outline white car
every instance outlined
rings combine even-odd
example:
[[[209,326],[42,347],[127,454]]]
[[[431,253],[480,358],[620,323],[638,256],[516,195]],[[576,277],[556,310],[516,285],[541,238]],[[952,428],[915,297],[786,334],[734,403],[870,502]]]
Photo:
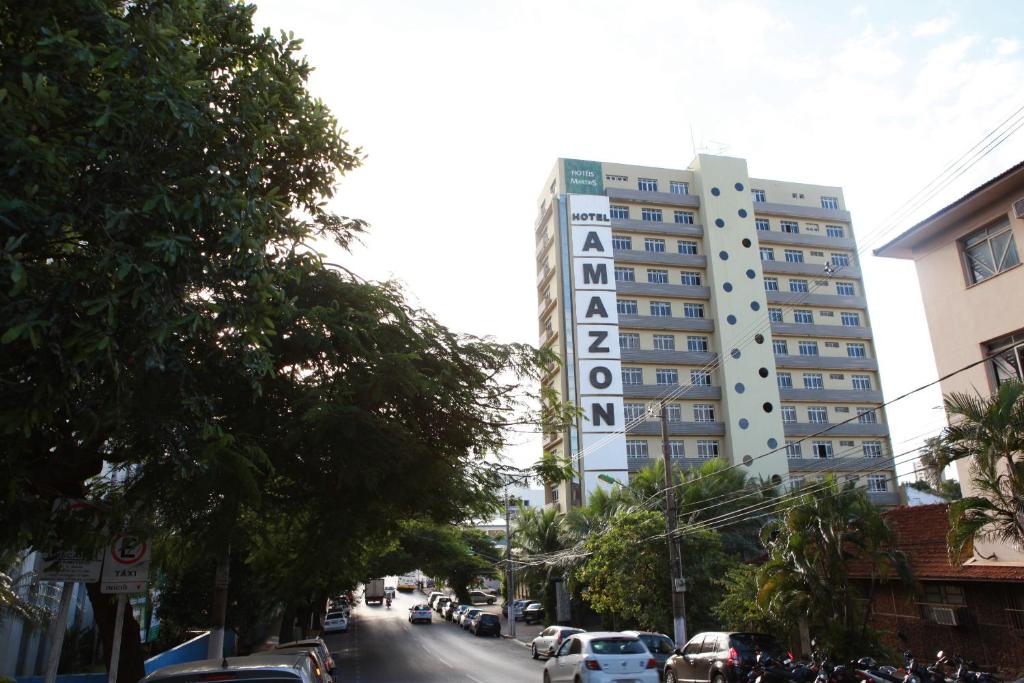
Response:
[[[544,683],[617,683],[627,681],[631,683],[659,683],[659,674],[656,661],[639,638],[615,632],[593,632],[576,634],[565,640],[545,666],[543,678]]]
[[[409,613],[409,622],[414,623],[421,621],[428,623],[432,623],[433,613],[429,605],[425,604],[419,604],[410,608]]]
[[[339,612],[330,612],[324,617],[323,628],[323,632],[328,633],[338,631],[343,632],[347,632],[348,628],[348,619],[345,613]]]
[[[533,658],[537,659],[542,656],[549,659],[553,654],[561,645],[564,640],[575,634],[585,632],[585,630],[566,626],[549,626],[531,641],[531,650]]]

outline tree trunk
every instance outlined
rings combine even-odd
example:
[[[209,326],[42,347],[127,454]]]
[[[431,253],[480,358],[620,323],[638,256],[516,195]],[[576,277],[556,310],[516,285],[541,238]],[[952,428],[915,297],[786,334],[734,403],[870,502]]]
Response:
[[[126,602],[117,679],[117,683],[136,683],[145,676],[144,665],[144,655],[139,638],[140,627],[132,612],[130,603]],[[117,596],[100,593],[100,582],[86,584],[87,591],[93,610],[95,618],[103,643],[105,663],[109,671],[113,640],[113,635],[117,609]]]

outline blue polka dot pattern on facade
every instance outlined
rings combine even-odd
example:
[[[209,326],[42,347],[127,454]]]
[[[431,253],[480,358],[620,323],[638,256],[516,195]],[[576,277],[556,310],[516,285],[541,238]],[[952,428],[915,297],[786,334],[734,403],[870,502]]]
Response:
[[[738,213],[739,217],[743,218],[747,217],[747,211],[744,209],[739,209]]]
[[[738,191],[743,191],[744,187],[743,183],[737,182],[734,187]]]
[[[754,311],[758,311],[760,308],[760,304],[756,301],[752,301],[750,304],[750,308]]]
[[[749,421],[745,418],[741,418],[738,423],[740,428],[743,429],[747,429],[749,426]]]
[[[712,187],[710,193],[714,196],[718,196],[720,195],[720,191],[718,187]]]
[[[729,314],[726,318],[727,322],[731,325],[735,325],[737,321],[737,319],[735,315]]]
[[[755,279],[756,275],[755,271],[752,269],[748,269],[746,272],[746,276],[750,279]]]
[[[726,292],[731,292],[733,289],[733,285],[729,282],[725,282],[723,285],[723,290]]]
[[[741,394],[745,392],[745,385],[742,383],[736,383],[734,387],[734,388],[736,392]]]
[[[728,260],[729,256],[728,252],[724,250],[719,252],[719,256],[721,260]]]
[[[724,228],[725,224],[724,220],[720,218],[716,218],[718,219],[715,219],[715,225],[720,228]]]
[[[741,356],[741,352],[738,348],[734,348],[730,351],[730,355],[735,359],[739,359]]]
[[[776,439],[774,438],[770,438],[767,442],[768,447],[773,449],[777,447],[778,443]]]

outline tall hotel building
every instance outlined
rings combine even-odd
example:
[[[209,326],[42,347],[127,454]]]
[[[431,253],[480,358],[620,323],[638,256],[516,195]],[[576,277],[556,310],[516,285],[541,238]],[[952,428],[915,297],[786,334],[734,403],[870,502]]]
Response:
[[[546,502],[567,511],[610,477],[622,481],[661,455],[661,427],[647,408],[664,400],[669,422],[669,447],[673,461],[686,468],[716,456],[740,464],[750,474],[794,486],[813,483],[828,474],[857,479],[878,505],[896,505],[898,493],[872,335],[850,217],[840,188],[751,178],[744,159],[701,154],[687,169],[676,170],[560,158],[543,187],[536,224],[540,342],[555,349],[563,362],[543,382],[583,412],[578,424],[562,432],[545,432],[543,448],[573,463],[578,479],[546,490]]]

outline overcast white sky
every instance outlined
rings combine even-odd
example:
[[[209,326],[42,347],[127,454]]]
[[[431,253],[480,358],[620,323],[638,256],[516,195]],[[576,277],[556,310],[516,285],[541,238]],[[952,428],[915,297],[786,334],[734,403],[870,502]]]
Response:
[[[310,84],[368,156],[364,166],[343,180],[334,206],[338,212],[368,220],[372,231],[351,255],[333,255],[367,278],[401,280],[410,299],[458,331],[537,344],[534,234],[535,200],[556,157],[565,157],[682,168],[694,157],[690,138],[747,161],[752,176],[843,186],[861,248],[877,246],[923,217],[1024,158],[1024,132],[1014,135],[909,217],[891,226],[890,217],[907,199],[1024,102],[1019,90],[1024,78],[1024,15],[1018,2],[892,2],[600,1],[515,1],[257,0],[256,25],[288,30],[304,40],[307,59],[316,68]],[[937,377],[912,263],[861,255],[885,394],[889,399]],[[943,424],[937,387],[887,409],[896,453],[912,448]],[[508,455],[524,466],[540,456],[540,440],[526,436]]]

